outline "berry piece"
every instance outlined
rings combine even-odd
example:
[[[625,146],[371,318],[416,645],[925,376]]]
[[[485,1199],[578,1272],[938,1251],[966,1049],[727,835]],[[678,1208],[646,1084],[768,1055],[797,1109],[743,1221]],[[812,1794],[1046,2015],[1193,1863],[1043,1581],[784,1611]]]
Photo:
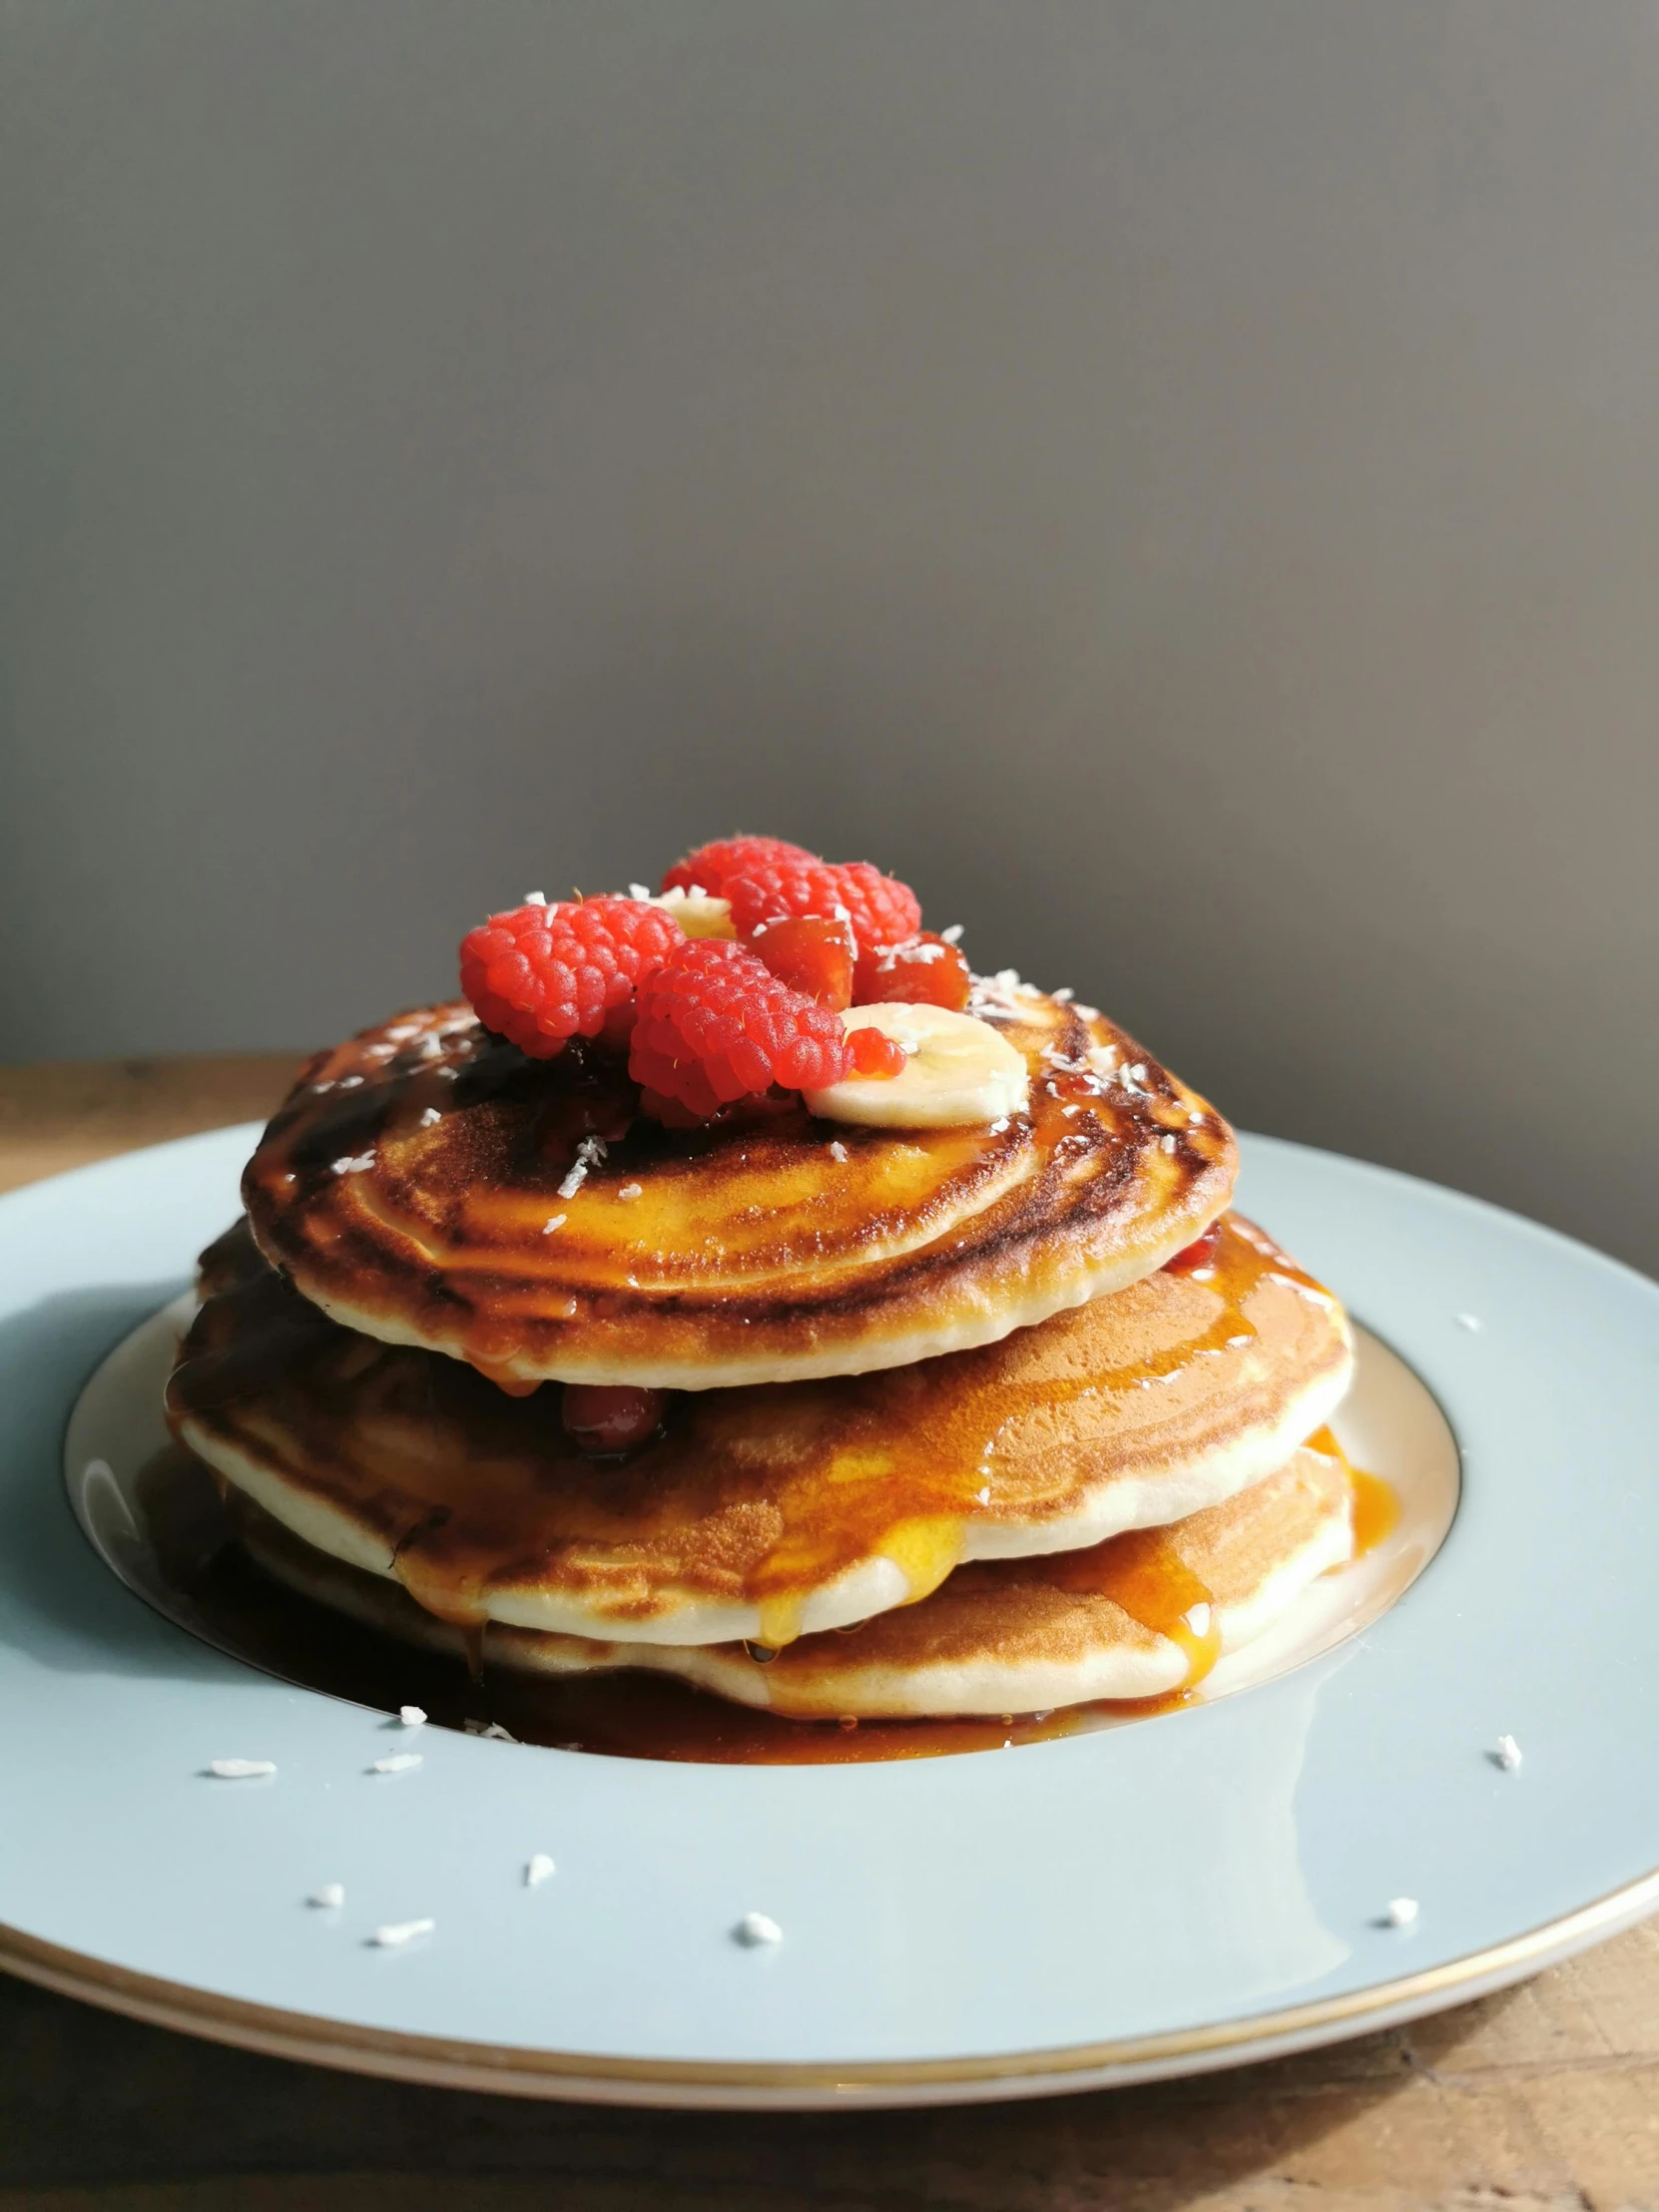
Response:
[[[726,891],[739,937],[749,937],[762,924],[805,915],[831,918],[844,910],[861,953],[911,938],[920,926],[920,905],[909,887],[864,862],[836,864],[808,859],[756,864],[727,881]]]
[[[563,1426],[584,1456],[611,1456],[634,1448],[654,1437],[663,1425],[664,1395],[657,1389],[637,1386],[567,1384],[563,1391],[561,1417]]]
[[[730,941],[706,939],[684,942],[641,986],[628,1072],[645,1089],[707,1118],[740,1097],[765,1093],[774,1083],[790,1089],[821,1088],[841,1080],[849,1061],[839,1018],[777,979],[753,953]]]
[[[1218,1218],[1200,1237],[1177,1253],[1165,1264],[1164,1271],[1178,1276],[1190,1275],[1213,1266],[1220,1240],[1221,1226]]]
[[[661,887],[664,892],[674,888],[689,889],[695,884],[711,895],[726,896],[728,881],[752,867],[791,861],[812,860],[815,856],[791,842],[776,837],[743,835],[714,841],[698,848],[666,870]]]
[[[646,902],[609,896],[552,905],[532,903],[495,915],[467,935],[460,948],[461,988],[486,1028],[516,1043],[531,1058],[548,1058],[559,1052],[572,1035],[606,1035],[618,1043],[638,982],[686,940],[669,914]]]
[[[776,977],[821,1005],[836,1012],[853,1003],[854,943],[847,922],[805,915],[761,924],[748,946]]]
[[[931,932],[922,932],[904,942],[859,955],[854,980],[854,1002],[863,1005],[891,1002],[933,1004],[956,1012],[966,1009],[972,982],[967,962],[959,949]]]
[[[867,1079],[891,1079],[902,1072],[908,1057],[902,1045],[872,1025],[862,1025],[850,1031],[847,1038],[851,1074]]]

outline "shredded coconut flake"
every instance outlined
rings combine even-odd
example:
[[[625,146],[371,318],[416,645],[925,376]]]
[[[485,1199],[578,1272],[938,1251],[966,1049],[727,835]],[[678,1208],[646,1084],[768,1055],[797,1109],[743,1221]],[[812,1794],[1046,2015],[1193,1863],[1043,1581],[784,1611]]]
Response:
[[[628,887],[628,895],[633,899],[646,902],[651,902],[653,894],[645,884],[638,882],[631,882]]]
[[[643,1186],[637,1182],[631,1182],[622,1186],[616,1194],[619,1201],[628,1202],[636,1200],[643,1195]]]
[[[1070,987],[1061,987],[1054,990],[1050,995],[1058,1004],[1070,1004],[1076,995]]]
[[[343,1906],[345,1899],[344,1886],[337,1882],[330,1882],[321,1886],[307,1901],[310,1906],[321,1909],[334,1910]]]
[[[960,923],[954,923],[937,933],[943,942],[950,945],[958,944],[963,934],[964,925]]]
[[[1406,1897],[1398,1897],[1389,1901],[1383,1917],[1385,1923],[1389,1928],[1401,1929],[1411,1926],[1418,1918],[1419,1908],[1416,1900]]]
[[[430,1127],[438,1123],[442,1118],[438,1109],[430,1106],[422,1111],[417,1120],[417,1127]]]
[[[568,1218],[565,1214],[559,1214],[548,1220],[544,1225],[543,1234],[550,1234],[564,1225]]]
[[[1166,1153],[1172,1153],[1176,1150],[1177,1140],[1175,1134],[1171,1133],[1163,1136],[1160,1141],[1161,1149]]]
[[[519,1741],[497,1722],[484,1722],[467,1718],[463,1723],[464,1733],[485,1740],[492,1740],[514,1744]]]
[[[366,1171],[374,1165],[374,1151],[370,1150],[355,1156],[344,1156],[331,1162],[331,1172],[337,1176]]]
[[[428,1717],[425,1711],[417,1705],[406,1704],[399,1707],[398,1719],[405,1728],[417,1728],[425,1724]]]
[[[532,1856],[526,1865],[524,1873],[525,1886],[534,1888],[552,1878],[556,1871],[554,1859],[545,1854],[539,1853]]]
[[[769,1916],[755,1911],[746,1914],[733,1931],[734,1939],[749,1948],[778,1943],[783,1939],[783,1932],[778,1923]]]
[[[367,1771],[377,1775],[393,1775],[417,1769],[423,1765],[423,1755],[407,1752],[387,1755],[373,1761]]]
[[[849,1157],[846,1146],[838,1140],[833,1140],[829,1147],[830,1157],[838,1163],[844,1163]]]
[[[975,1494],[976,1501],[982,1505],[988,1505],[991,1495],[990,1484],[985,1484]]]
[[[595,1135],[589,1135],[579,1142],[573,1164],[557,1188],[557,1196],[564,1199],[573,1198],[585,1180],[590,1168],[603,1162],[608,1149],[604,1141]]]
[[[1499,1737],[1492,1756],[1497,1766],[1506,1772],[1513,1772],[1522,1765],[1522,1753],[1513,1735],[1504,1734]]]
[[[211,1759],[209,1766],[210,1775],[220,1779],[248,1779],[274,1776],[277,1772],[276,1762],[265,1759],[232,1758]]]
[[[525,893],[522,903],[526,905],[547,905],[548,901],[544,892],[536,889]]]
[[[374,1931],[372,1941],[378,1947],[401,1947],[414,1939],[432,1934],[435,1929],[435,1921],[430,1918],[420,1918],[397,1924],[383,1924]]]

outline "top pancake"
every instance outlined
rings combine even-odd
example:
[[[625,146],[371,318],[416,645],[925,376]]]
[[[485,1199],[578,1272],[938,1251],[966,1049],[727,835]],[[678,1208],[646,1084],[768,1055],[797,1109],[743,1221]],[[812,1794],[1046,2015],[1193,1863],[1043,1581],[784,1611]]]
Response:
[[[269,1127],[244,1176],[244,1197],[259,1245],[316,1307],[356,1331],[464,1359],[509,1388],[549,1379],[696,1389],[865,1373],[987,1343],[1146,1277],[1199,1235],[1227,1204],[1238,1162],[1229,1126],[1106,1019],[1029,990],[986,987],[973,1007],[1023,1052],[1033,1079],[1029,1110],[1003,1123],[928,1131],[863,1129],[816,1120],[797,1099],[765,1099],[731,1124],[671,1132],[639,1116],[636,1091],[616,1064],[577,1042],[552,1061],[534,1062],[487,1033],[461,1003],[413,1011],[315,1057]]]

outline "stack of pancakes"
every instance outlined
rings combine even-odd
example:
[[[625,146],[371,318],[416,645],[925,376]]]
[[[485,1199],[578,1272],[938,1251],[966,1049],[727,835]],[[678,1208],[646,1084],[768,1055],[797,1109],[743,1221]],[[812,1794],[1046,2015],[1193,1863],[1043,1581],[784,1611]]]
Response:
[[[990,1125],[899,1131],[830,1124],[778,1096],[717,1127],[675,1132],[639,1118],[637,1094],[614,1061],[578,1040],[552,1061],[528,1061],[457,1003],[410,1013],[316,1058],[270,1126],[244,1177],[247,1218],[204,1256],[201,1307],[168,1387],[174,1430],[229,1486],[246,1546],[271,1575],[341,1613],[498,1663],[557,1676],[645,1668],[753,1707],[804,1718],[1012,1714],[1178,1692],[1274,1620],[1310,1580],[1353,1554],[1352,1483],[1325,1425],[1351,1380],[1352,1343],[1341,1305],[1253,1226],[1228,1212],[1237,1152],[1227,1124],[1100,1014],[1007,982],[981,987],[972,1007],[1026,1058],[1029,1108]],[[659,1431],[623,1457],[588,1456],[561,1417],[565,1384],[662,1391]]]

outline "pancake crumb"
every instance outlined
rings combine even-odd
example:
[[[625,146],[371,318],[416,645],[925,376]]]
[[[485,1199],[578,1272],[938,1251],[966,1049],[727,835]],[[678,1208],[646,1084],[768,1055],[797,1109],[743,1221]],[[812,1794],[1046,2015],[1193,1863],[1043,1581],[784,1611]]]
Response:
[[[735,1940],[746,1947],[755,1947],[779,1943],[783,1938],[783,1931],[777,1922],[763,1913],[751,1912],[745,1915],[732,1932]]]
[[[428,1717],[424,1709],[412,1704],[406,1704],[399,1707],[398,1719],[405,1728],[417,1728],[425,1724]]]
[[[377,1775],[393,1775],[417,1769],[423,1765],[423,1755],[415,1753],[399,1753],[385,1756],[372,1762],[366,1772]]]
[[[1479,1333],[1483,1326],[1478,1317],[1468,1313],[1459,1313],[1454,1317],[1458,1326],[1471,1333]]]
[[[275,1776],[277,1770],[275,1762],[267,1759],[232,1758],[215,1758],[210,1761],[208,1770],[211,1776],[221,1779],[249,1779]]]
[[[548,1854],[538,1853],[529,1858],[524,1871],[524,1885],[533,1889],[552,1878],[556,1872],[555,1861]]]
[[[1513,1735],[1505,1734],[1500,1736],[1490,1756],[1495,1764],[1506,1773],[1516,1771],[1522,1765],[1522,1753]]]
[[[344,1886],[338,1882],[330,1882],[323,1885],[307,1899],[307,1904],[313,1908],[336,1910],[343,1906],[345,1899]]]
[[[397,1924],[383,1924],[375,1930],[371,1941],[374,1946],[391,1948],[403,1946],[414,1939],[432,1934],[435,1929],[435,1921],[430,1918],[420,1918]]]
[[[1419,1908],[1416,1900],[1406,1897],[1398,1897],[1389,1901],[1383,1916],[1383,1925],[1393,1929],[1404,1929],[1414,1924],[1418,1918]]]

